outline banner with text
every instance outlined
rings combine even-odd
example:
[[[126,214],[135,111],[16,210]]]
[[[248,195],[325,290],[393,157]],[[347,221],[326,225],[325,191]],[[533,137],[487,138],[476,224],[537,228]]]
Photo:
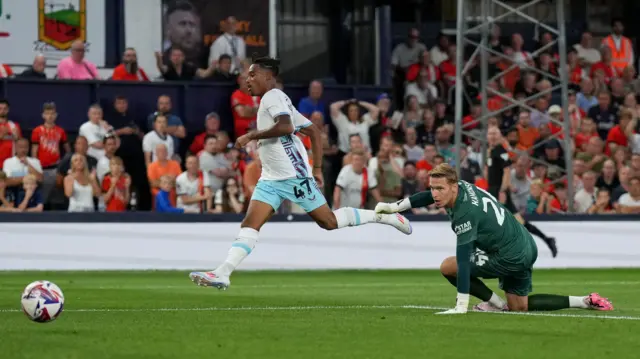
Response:
[[[4,50],[0,59],[3,63],[14,65],[31,65],[36,54],[43,54],[48,60],[47,65],[57,65],[60,59],[69,56],[72,43],[79,40],[86,44],[86,58],[100,67],[105,65],[105,0],[40,0],[18,1],[0,0],[0,47]]]
[[[263,55],[268,55],[269,23],[269,1],[241,0],[163,0],[163,50],[166,58],[170,49],[174,47],[180,48],[185,52],[186,60],[205,69],[209,64],[209,51],[212,44],[223,32],[227,17],[232,16],[237,19],[236,34],[242,37],[246,44],[246,53],[249,58],[254,52]]]
[[[225,259],[228,250],[239,230],[239,223],[3,223],[0,227],[0,270],[50,270],[177,269],[184,270],[213,268]],[[413,222],[413,235],[407,236],[388,226],[373,224],[328,232],[309,222],[280,222],[266,224],[260,232],[260,240],[255,249],[238,269],[402,269],[437,269],[444,258],[455,255],[455,236],[448,222]],[[557,238],[561,254],[554,259],[543,242],[538,241],[539,253],[535,268],[607,268],[640,267],[640,222],[537,222],[544,232]]]

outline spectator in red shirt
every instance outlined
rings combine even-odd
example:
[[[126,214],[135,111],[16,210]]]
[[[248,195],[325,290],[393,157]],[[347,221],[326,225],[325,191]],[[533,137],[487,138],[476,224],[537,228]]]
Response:
[[[441,75],[440,70],[437,66],[432,63],[429,51],[425,50],[421,53],[420,62],[409,66],[407,70],[406,78],[407,82],[411,82],[416,81],[417,77],[421,70],[425,70],[427,79],[430,83],[435,84],[441,79]]]
[[[554,198],[551,200],[547,209],[547,213],[555,213],[560,214],[568,212],[568,199],[566,185],[562,182],[560,182],[555,185]]]
[[[131,179],[129,175],[124,172],[124,167],[122,159],[116,156],[110,160],[110,171],[104,178],[101,186],[104,194],[103,197],[106,207],[106,212],[122,212],[126,211],[130,196]]]
[[[6,159],[13,157],[15,150],[15,141],[21,137],[21,131],[20,126],[12,121],[8,120],[8,114],[10,109],[10,105],[8,101],[0,98],[0,165],[1,167]]]
[[[603,71],[606,84],[609,84],[612,78],[618,76],[614,67],[613,68],[611,49],[605,46],[601,47],[601,61],[596,63],[591,67],[590,74],[591,78],[595,77],[596,71]]]
[[[42,117],[45,123],[37,127],[33,130],[31,137],[31,156],[39,160],[43,169],[43,173],[44,177],[41,192],[43,202],[46,204],[51,192],[55,187],[56,181],[57,169],[61,156],[60,148],[64,147],[65,153],[70,153],[71,149],[68,141],[66,132],[60,127],[55,124],[57,117],[56,107],[54,103],[44,103]]]
[[[431,144],[426,144],[424,150],[423,158],[416,163],[416,168],[419,170],[424,170],[429,171],[433,168],[434,164],[435,157],[438,153],[435,145]]]
[[[234,131],[236,138],[245,134],[253,127],[255,127],[255,122],[260,101],[260,97],[254,97],[249,93],[246,81],[247,73],[243,73],[239,75],[238,80],[239,89],[234,91],[231,97],[231,104],[234,121]]]
[[[620,115],[619,124],[615,125],[608,133],[606,140],[605,154],[610,157],[611,157],[618,147],[628,147],[628,142],[627,137],[625,133],[626,128],[633,118],[633,113],[627,109],[623,109]]]
[[[582,120],[580,128],[580,132],[576,134],[575,139],[575,146],[576,152],[586,151],[587,145],[590,139],[594,137],[599,137],[594,119],[587,117]]]
[[[219,115],[215,112],[211,112],[206,116],[205,123],[205,131],[204,131],[196,136],[195,137],[189,149],[192,154],[197,156],[204,148],[205,139],[209,136],[213,136],[217,135],[220,130],[220,120]]]
[[[150,81],[144,70],[138,66],[136,49],[130,47],[124,50],[122,63],[115,68],[112,75],[111,79],[114,80],[139,81]]]
[[[455,44],[450,44],[447,50],[448,54],[448,58],[440,64],[440,70],[442,74],[443,79],[449,87],[455,85],[456,79],[456,53],[457,49]]]

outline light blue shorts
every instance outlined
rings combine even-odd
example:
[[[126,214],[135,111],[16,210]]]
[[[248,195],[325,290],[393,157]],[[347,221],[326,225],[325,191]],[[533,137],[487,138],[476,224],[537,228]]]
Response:
[[[308,213],[326,204],[326,200],[313,178],[303,178],[301,179],[296,178],[284,180],[259,180],[253,193],[251,200],[255,200],[269,204],[276,212],[285,199],[290,201],[298,205]]]

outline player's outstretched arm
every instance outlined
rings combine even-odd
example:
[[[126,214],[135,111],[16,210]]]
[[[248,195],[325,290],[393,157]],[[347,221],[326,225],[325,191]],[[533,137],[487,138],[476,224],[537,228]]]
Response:
[[[378,203],[375,208],[375,213],[382,213],[387,214],[407,211],[412,208],[419,208],[426,207],[434,203],[433,197],[430,191],[423,191],[425,192],[420,192],[402,200],[392,203]]]

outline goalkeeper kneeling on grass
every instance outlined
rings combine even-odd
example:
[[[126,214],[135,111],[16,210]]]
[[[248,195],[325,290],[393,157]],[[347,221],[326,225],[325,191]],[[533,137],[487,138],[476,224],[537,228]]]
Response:
[[[379,203],[374,210],[378,213],[394,213],[428,206],[435,203],[437,207],[445,209],[452,223],[452,228],[457,237],[456,256],[446,258],[442,263],[440,269],[443,275],[457,290],[457,300],[455,308],[436,314],[462,314],[468,311],[470,294],[484,301],[473,308],[478,311],[546,311],[573,308],[591,309],[605,311],[614,310],[609,300],[595,293],[585,296],[570,296],[543,294],[528,295],[532,289],[532,270],[537,257],[537,246],[531,235],[513,215],[489,193],[469,183],[458,179],[455,169],[447,164],[439,164],[430,173],[431,190],[419,193],[394,203]],[[492,279],[497,277],[501,289],[505,292],[506,302],[485,285],[479,278]]]

